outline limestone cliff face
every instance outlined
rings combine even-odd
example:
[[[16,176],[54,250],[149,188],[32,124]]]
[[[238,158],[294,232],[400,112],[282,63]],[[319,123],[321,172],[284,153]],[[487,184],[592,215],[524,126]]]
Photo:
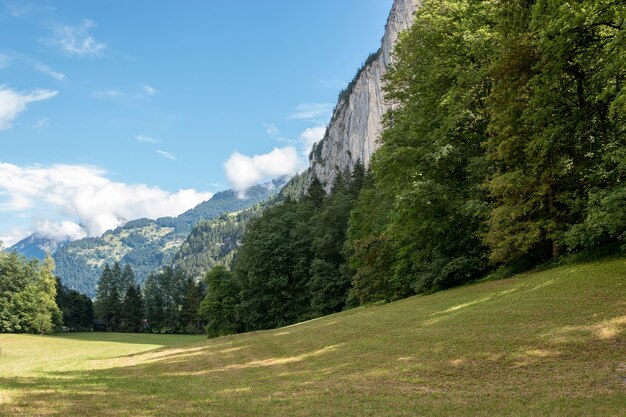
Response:
[[[395,0],[386,26],[380,50],[369,57],[362,68],[340,97],[323,139],[313,147],[310,157],[310,166],[307,176],[314,172],[329,190],[337,173],[353,167],[359,159],[367,168],[373,153],[377,148],[382,126],[382,119],[389,106],[385,101],[382,82],[382,78],[392,60],[393,47],[400,33],[411,26],[415,12],[419,6],[419,0]]]

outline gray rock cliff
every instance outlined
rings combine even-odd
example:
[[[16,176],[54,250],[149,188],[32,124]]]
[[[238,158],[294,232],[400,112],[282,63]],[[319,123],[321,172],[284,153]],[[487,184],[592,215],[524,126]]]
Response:
[[[353,167],[359,159],[368,168],[373,152],[377,149],[382,126],[382,119],[390,104],[385,101],[383,89],[383,77],[392,60],[393,47],[400,33],[411,26],[415,12],[419,6],[419,0],[395,0],[389,17],[381,43],[381,48],[367,59],[355,78],[341,94],[323,139],[313,147],[310,156],[310,169],[304,174],[311,178],[312,172],[330,189],[337,173]]]

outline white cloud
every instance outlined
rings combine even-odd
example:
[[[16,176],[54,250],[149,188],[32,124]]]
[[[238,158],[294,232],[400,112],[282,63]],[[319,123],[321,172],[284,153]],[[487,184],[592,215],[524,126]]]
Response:
[[[60,81],[61,81],[65,78],[65,74],[58,72],[54,71],[48,67],[44,65],[38,64],[36,64],[35,67],[36,70],[48,75]]]
[[[146,85],[142,86],[142,88],[143,92],[149,96],[153,96],[157,94],[158,92],[158,90],[150,86]]]
[[[11,57],[5,54],[1,53],[0,54],[0,69],[3,69],[8,67],[12,59]]]
[[[62,53],[72,56],[85,57],[98,57],[102,55],[107,48],[106,44],[97,41],[90,33],[91,29],[96,27],[95,23],[90,20],[85,20],[79,25],[68,25],[58,26],[54,28],[53,38],[49,41],[52,45],[60,49]]]
[[[151,143],[159,143],[159,141],[158,140],[147,136],[142,135],[138,135],[137,134],[136,139],[138,142]]]
[[[322,140],[326,132],[326,128],[320,126],[318,127],[308,128],[300,134],[300,140],[303,151],[308,155],[312,148],[313,144],[318,142]]]
[[[301,104],[297,106],[295,112],[289,116],[289,119],[313,119],[321,117],[327,117],[333,109],[332,104],[326,103],[309,103],[305,104]]]
[[[81,239],[87,237],[87,234],[84,228],[80,225],[72,221],[66,220],[55,222],[45,219],[47,220],[39,220],[35,222],[35,229],[38,234],[60,241]]]
[[[20,93],[9,89],[4,86],[0,85],[0,130],[3,130],[11,128],[13,122],[20,113],[24,111],[29,103],[46,100],[58,95],[56,91],[46,90],[35,90],[29,93]]]
[[[248,156],[235,152],[230,157],[224,165],[227,177],[233,189],[243,196],[246,190],[252,186],[264,180],[277,177],[284,175],[292,175],[296,173],[299,167],[300,163],[296,149],[292,146],[283,148],[277,148],[266,154],[260,155]]]
[[[161,150],[156,150],[157,153],[165,158],[173,160],[176,160],[176,157],[172,154],[169,152]]]
[[[0,162],[0,195],[7,196],[7,201],[0,203],[0,211],[22,213],[30,213],[34,219],[34,210],[45,213],[47,218],[59,217],[63,220],[37,221],[34,225],[35,231],[45,234],[75,236],[98,236],[107,230],[123,225],[129,220],[145,217],[153,219],[166,216],[175,216],[210,198],[212,193],[204,192],[188,189],[173,193],[143,184],[129,184],[111,181],[105,177],[105,172],[96,168],[77,165],[55,165],[51,167],[23,167]]]

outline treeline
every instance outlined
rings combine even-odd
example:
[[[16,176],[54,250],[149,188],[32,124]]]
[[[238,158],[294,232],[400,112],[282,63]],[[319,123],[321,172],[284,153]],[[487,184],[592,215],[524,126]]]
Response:
[[[112,267],[106,264],[98,281],[96,292],[96,299],[94,307],[97,318],[102,321],[103,330],[129,332],[137,332],[143,329],[145,320],[143,298],[142,292],[132,268],[127,263],[123,269],[116,261]]]
[[[90,299],[86,296],[61,285],[59,280],[54,275],[54,261],[48,255],[43,262],[36,260],[29,260],[15,252],[0,252],[0,333],[51,333],[60,326],[64,326],[71,330],[82,330],[91,329],[93,317],[93,307]]]
[[[202,283],[198,283],[181,270],[174,270],[168,266],[158,273],[149,274],[142,288],[138,283],[132,268],[127,264],[122,267],[118,261],[113,266],[105,265],[97,285],[97,297],[95,303],[96,318],[101,321],[101,330],[121,332],[191,333],[202,333],[203,325],[198,312],[200,303],[204,295]]]
[[[415,25],[401,37],[395,51],[395,62],[386,76],[386,98],[396,104],[386,116],[380,149],[374,154],[370,172],[353,181],[340,180],[327,197],[315,178],[302,201],[288,200],[266,211],[249,225],[231,272],[218,268],[207,275],[207,295],[201,309],[209,336],[277,327],[365,303],[394,300],[420,293],[431,292],[469,282],[497,269],[521,270],[566,254],[622,240],[626,231],[626,37],[626,1],[592,0],[579,1],[533,0],[492,1],[482,0],[425,0],[415,16]]]
[[[278,327],[340,311],[349,306],[358,305],[355,295],[351,290],[352,270],[348,262],[350,254],[344,247],[350,213],[363,185],[367,181],[363,166],[358,163],[353,172],[338,175],[334,182],[331,193],[327,195],[322,184],[314,178],[305,196],[299,201],[289,199],[264,211],[261,217],[250,221],[241,246],[235,258],[233,272],[217,266],[206,275],[206,295],[200,307],[200,315],[205,324],[205,331],[210,336]]]

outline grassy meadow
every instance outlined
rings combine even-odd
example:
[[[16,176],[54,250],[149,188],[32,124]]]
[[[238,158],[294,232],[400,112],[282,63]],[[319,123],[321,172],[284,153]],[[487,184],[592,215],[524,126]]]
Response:
[[[0,335],[0,415],[167,416],[421,416],[626,416],[626,260],[611,260],[561,267],[502,280],[491,281],[383,305],[365,307],[280,329],[206,340],[201,337],[187,336],[89,333],[50,336]]]

